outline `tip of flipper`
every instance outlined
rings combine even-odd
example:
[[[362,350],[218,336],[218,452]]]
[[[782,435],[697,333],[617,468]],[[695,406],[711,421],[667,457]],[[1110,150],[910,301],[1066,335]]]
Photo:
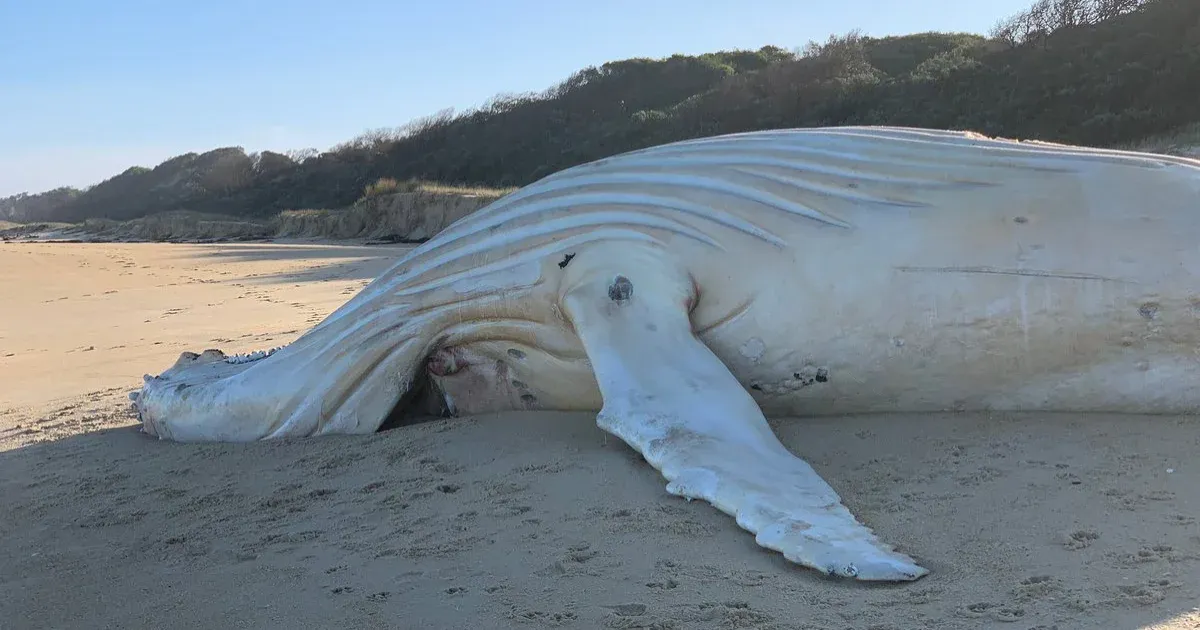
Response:
[[[922,567],[914,562],[896,554],[898,557],[885,560],[841,566],[833,566],[826,569],[829,575],[854,579],[860,581],[902,582],[913,581],[929,574],[929,570]]]
[[[786,559],[801,565],[823,571],[827,576],[852,579],[860,581],[899,582],[913,581],[931,573],[927,568],[922,567],[911,557],[881,545],[877,541],[865,548],[860,544],[851,544],[847,546],[830,545],[829,541],[803,537],[803,542],[797,539],[783,540],[765,540],[760,536],[757,541],[763,546],[782,552]]]

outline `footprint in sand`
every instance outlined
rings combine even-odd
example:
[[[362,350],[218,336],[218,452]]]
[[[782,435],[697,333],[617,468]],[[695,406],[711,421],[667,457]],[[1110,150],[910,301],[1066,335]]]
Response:
[[[1181,585],[1172,579],[1163,577],[1149,580],[1141,584],[1131,585],[1122,585],[1115,588],[1118,594],[1113,599],[1112,604],[1123,604],[1127,606],[1146,606],[1158,603],[1166,599],[1168,590],[1177,588]]]
[[[1078,550],[1086,548],[1099,539],[1100,534],[1094,530],[1087,529],[1070,532],[1063,532],[1059,534],[1058,539],[1060,543],[1066,548],[1070,550]]]
[[[1126,552],[1119,552],[1112,554],[1115,567],[1130,567],[1162,561],[1173,562],[1178,561],[1179,557],[1172,546],[1159,544],[1144,546],[1132,553]]]
[[[1189,527],[1195,525],[1197,519],[1193,516],[1181,514],[1173,514],[1166,517],[1166,519],[1169,524]]]
[[[1013,588],[1012,594],[1017,601],[1027,602],[1056,597],[1064,590],[1063,581],[1048,575],[1039,575],[1022,579],[1017,586]]]
[[[960,616],[975,619],[990,619],[1001,622],[1015,622],[1024,618],[1026,613],[1023,608],[996,604],[989,602],[979,602],[960,607],[957,611]]]

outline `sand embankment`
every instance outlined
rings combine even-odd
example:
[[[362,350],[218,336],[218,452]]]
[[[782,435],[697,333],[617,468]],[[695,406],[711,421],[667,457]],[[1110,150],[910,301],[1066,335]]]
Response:
[[[430,191],[416,191],[375,196],[362,200],[347,208],[333,209],[289,210],[272,217],[259,219],[180,211],[164,212],[125,221],[106,219],[88,219],[80,224],[54,223],[0,224],[0,241],[157,242],[188,243],[210,243],[288,239],[353,241],[377,243],[418,243],[427,240],[454,222],[498,198],[500,194],[467,194]]]
[[[457,220],[475,211],[494,200],[496,196],[450,194],[420,191],[379,196],[364,200],[347,209],[335,210],[299,210],[282,212],[275,220],[275,236],[285,238],[363,239],[396,242],[420,242],[430,238]]]

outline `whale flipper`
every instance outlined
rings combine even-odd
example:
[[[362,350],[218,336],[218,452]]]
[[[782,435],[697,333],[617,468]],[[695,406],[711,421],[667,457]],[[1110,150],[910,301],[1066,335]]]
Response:
[[[884,544],[842,504],[839,496],[808,463],[790,453],[777,439],[757,404],[718,357],[694,335],[687,306],[691,283],[649,263],[630,264],[630,272],[604,273],[610,264],[591,272],[564,295],[563,304],[587,353],[603,397],[598,426],[629,444],[668,479],[667,492],[690,499],[702,499],[736,518],[739,526],[755,534],[758,545],[781,552],[788,560],[833,575],[873,581],[911,581],[929,573],[909,557]]]

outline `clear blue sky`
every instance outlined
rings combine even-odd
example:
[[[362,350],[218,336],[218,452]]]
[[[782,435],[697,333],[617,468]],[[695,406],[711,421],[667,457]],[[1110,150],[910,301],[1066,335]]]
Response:
[[[876,36],[933,30],[985,32],[999,19],[1023,9],[1033,0],[395,0],[200,0],[195,2],[134,0],[0,0],[0,195],[95,183],[134,165],[151,166],[180,153],[236,145],[252,150],[325,149],[371,128],[392,127],[448,107],[470,108],[498,93],[546,89],[583,67],[618,59],[777,45],[789,49],[857,28]]]

